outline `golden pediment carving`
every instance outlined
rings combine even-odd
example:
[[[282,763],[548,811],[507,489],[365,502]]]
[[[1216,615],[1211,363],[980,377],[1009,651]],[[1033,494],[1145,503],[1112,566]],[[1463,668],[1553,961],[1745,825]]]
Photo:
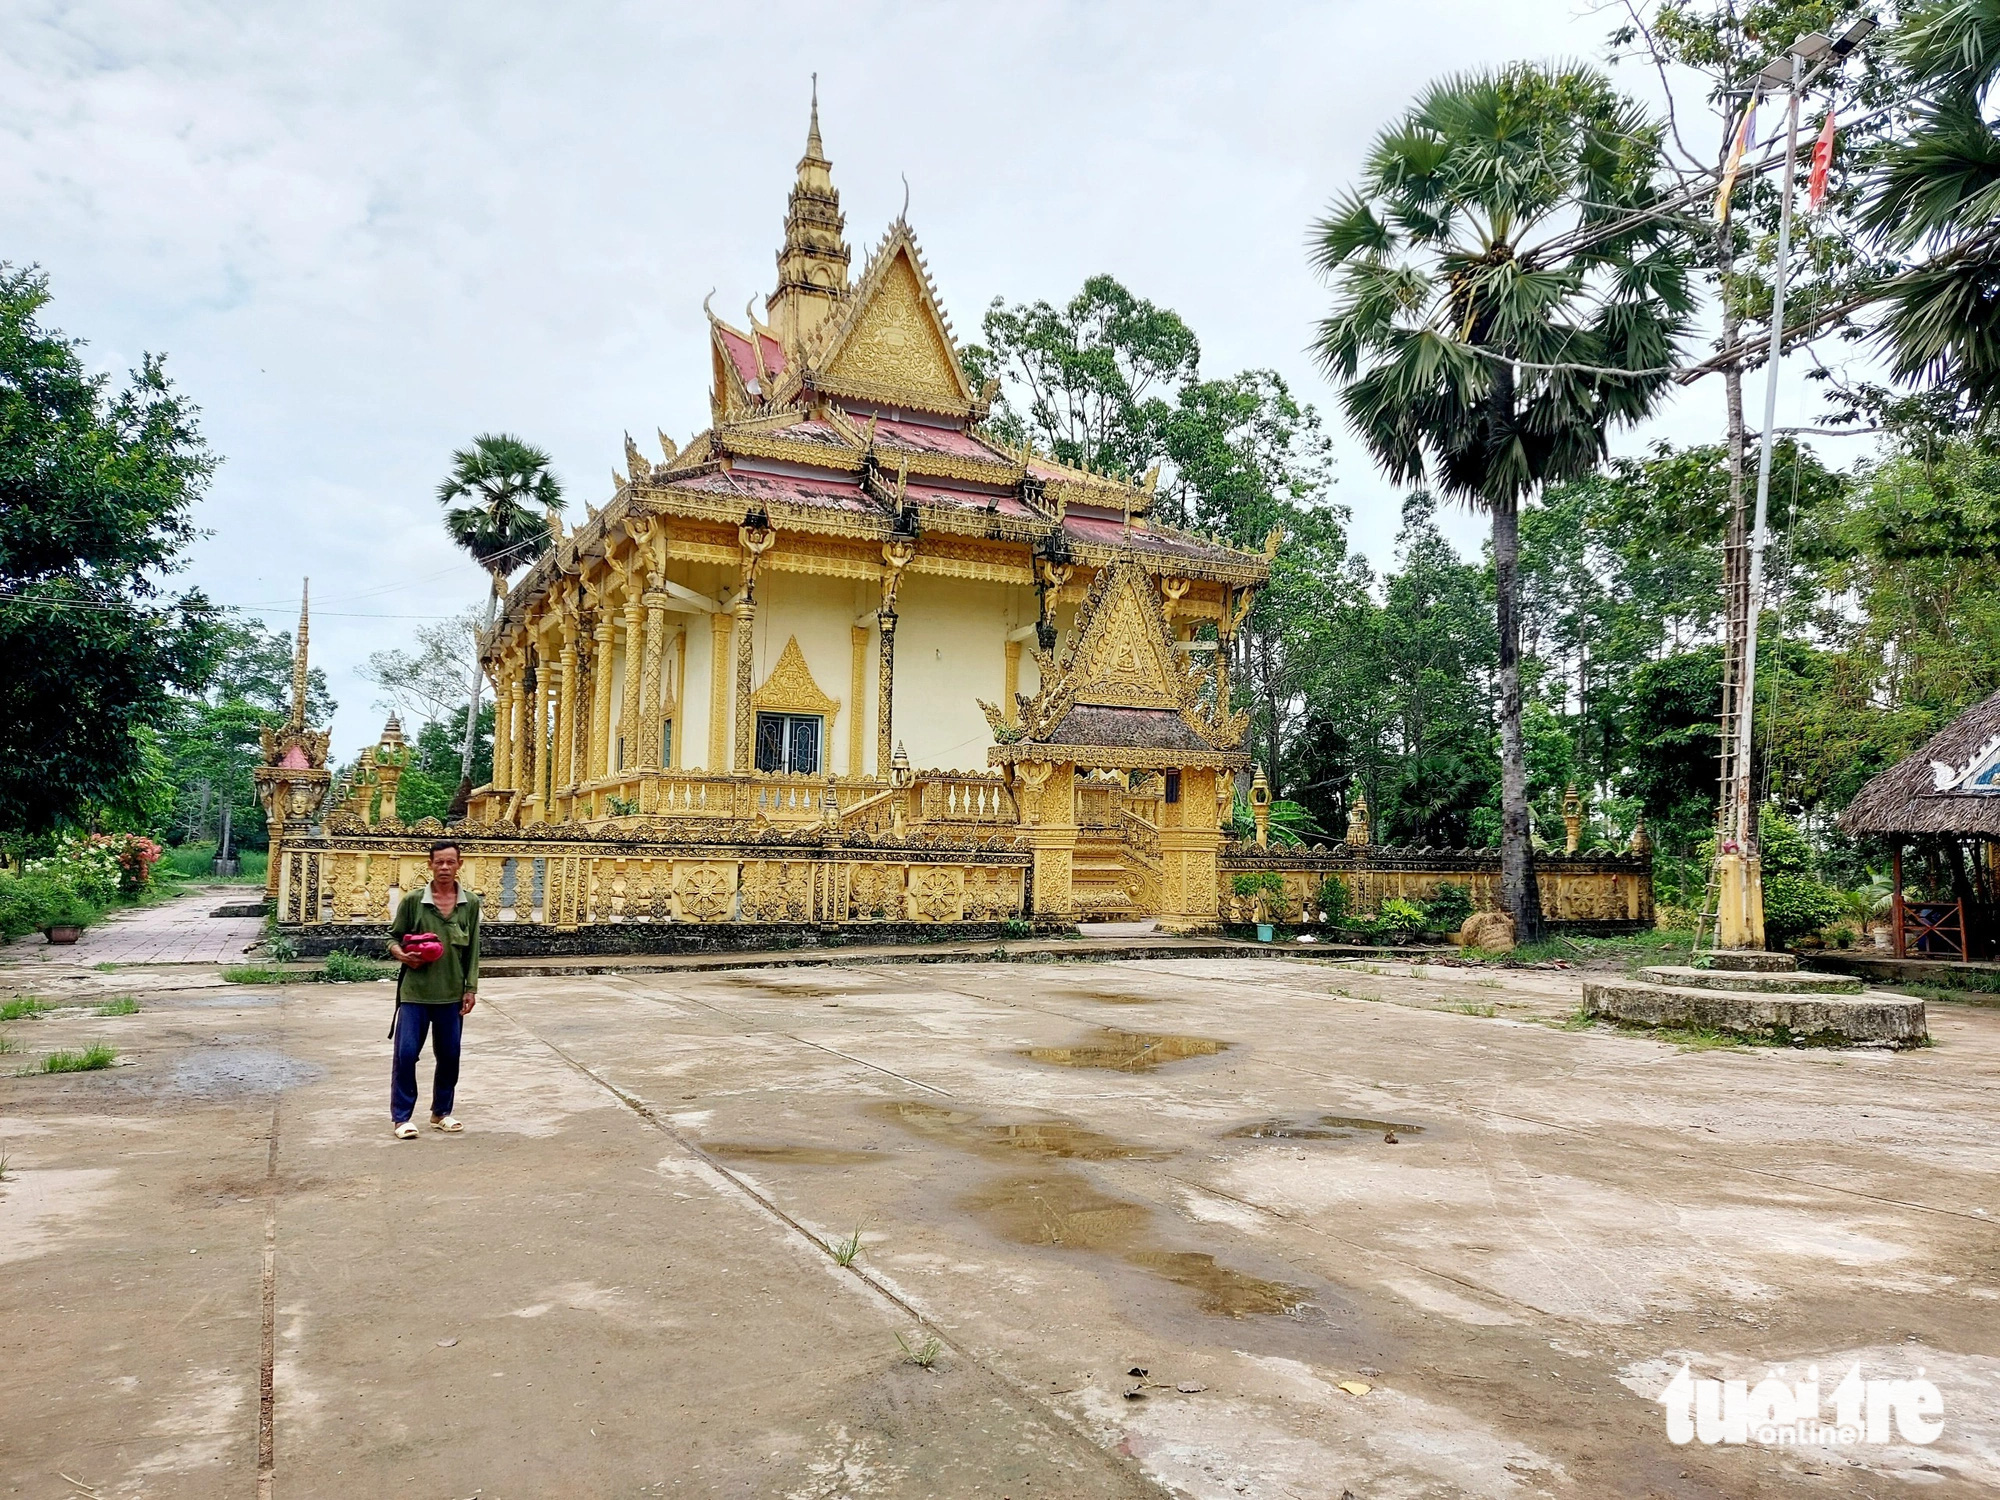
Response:
[[[758,710],[823,715],[830,721],[838,714],[842,701],[827,695],[817,686],[794,635],[789,637],[776,665],[752,697],[753,706]]]
[[[913,406],[954,409],[972,401],[941,320],[906,245],[897,245],[881,275],[863,287],[853,320],[826,359],[825,374],[829,384],[907,393]]]

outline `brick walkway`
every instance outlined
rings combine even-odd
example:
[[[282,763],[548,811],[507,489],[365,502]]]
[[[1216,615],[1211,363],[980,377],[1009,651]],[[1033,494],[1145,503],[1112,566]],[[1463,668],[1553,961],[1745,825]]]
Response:
[[[256,885],[209,886],[170,901],[119,913],[88,929],[74,946],[53,946],[36,933],[0,947],[0,965],[47,963],[81,964],[214,964],[242,962],[246,949],[261,937],[263,923],[260,917],[215,918],[209,914],[218,906],[251,903],[262,896]]]

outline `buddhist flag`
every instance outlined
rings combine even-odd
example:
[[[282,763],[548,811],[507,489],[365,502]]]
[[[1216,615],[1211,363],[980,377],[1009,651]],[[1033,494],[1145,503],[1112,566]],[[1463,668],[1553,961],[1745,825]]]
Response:
[[[1755,117],[1759,97],[1754,91],[1747,100],[1739,128],[1729,150],[1723,170],[1716,206],[1717,222],[1726,222],[1733,188],[1743,159],[1753,144],[1755,131]]]
[[[1822,129],[1814,145],[1808,183],[1809,208],[1814,211],[1819,208],[1826,194],[1828,177],[1835,143],[1835,118],[1829,108]]]

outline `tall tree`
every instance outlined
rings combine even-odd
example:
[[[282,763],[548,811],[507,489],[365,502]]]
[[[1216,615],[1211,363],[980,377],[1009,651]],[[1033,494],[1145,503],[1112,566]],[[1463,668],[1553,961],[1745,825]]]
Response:
[[[1541,917],[1532,856],[1521,699],[1519,510],[1544,484],[1589,473],[1603,456],[1607,427],[1645,417],[1658,399],[1692,309],[1688,259],[1666,222],[1648,212],[1660,201],[1658,128],[1593,70],[1520,65],[1441,81],[1375,140],[1358,187],[1342,195],[1315,229],[1315,260],[1336,286],[1336,308],[1320,326],[1315,350],[1342,388],[1345,414],[1385,470],[1399,482],[1429,481],[1446,496],[1485,510],[1492,521],[1502,748],[1502,900],[1524,938],[1539,933]]]
[[[488,631],[511,574],[541,555],[553,541],[563,506],[561,485],[550,471],[551,455],[510,434],[481,434],[468,447],[452,453],[450,474],[437,487],[448,535],[491,576],[485,626]],[[451,818],[463,817],[470,795],[479,709],[481,674],[475,649],[468,687],[468,704],[461,750],[460,783],[449,810]]]
[[[79,344],[38,321],[50,298],[45,274],[0,263],[0,662],[0,840],[13,847],[87,815],[141,769],[145,728],[166,718],[172,687],[199,684],[211,662],[215,612],[198,591],[170,597],[161,580],[179,567],[195,532],[191,514],[214,466],[196,423],[197,409],[173,387],[158,356],[147,355],[122,389],[83,367]]]
[[[1882,330],[1900,376],[1959,388],[1987,412],[2000,405],[2000,115],[1993,87],[2000,74],[2000,7],[1991,0],[1941,0],[1913,15],[1895,38],[1894,49],[1907,97],[1916,98],[1914,128],[1887,153],[1870,187],[1868,224],[1890,249],[1928,251],[1924,264],[1897,280]]]

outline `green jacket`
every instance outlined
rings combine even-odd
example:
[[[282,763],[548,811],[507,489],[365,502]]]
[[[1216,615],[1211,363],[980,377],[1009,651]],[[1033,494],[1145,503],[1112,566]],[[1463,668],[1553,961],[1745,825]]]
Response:
[[[480,903],[477,895],[461,886],[458,900],[449,918],[443,917],[431,899],[428,885],[403,895],[390,928],[390,937],[397,940],[417,930],[436,934],[445,945],[441,959],[419,968],[404,967],[399,982],[399,1000],[413,1004],[460,1004],[464,995],[478,990],[480,953]]]

